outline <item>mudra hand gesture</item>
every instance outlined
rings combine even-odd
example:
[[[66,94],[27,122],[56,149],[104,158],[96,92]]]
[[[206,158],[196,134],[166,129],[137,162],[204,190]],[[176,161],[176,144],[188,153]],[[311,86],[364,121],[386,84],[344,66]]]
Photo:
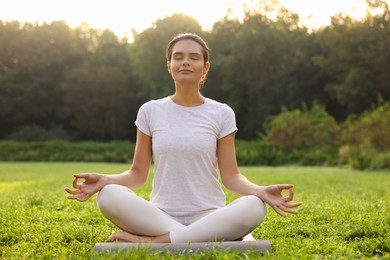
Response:
[[[82,202],[87,200],[102,188],[101,182],[102,176],[102,175],[89,173],[81,174],[83,173],[79,174],[74,174],[74,179],[72,183],[72,185],[74,189],[65,188],[65,191],[72,195],[67,197],[69,198],[67,199],[76,200]],[[77,181],[80,179],[84,179],[84,182],[80,183]]]
[[[294,214],[298,212],[292,209],[299,206],[303,203],[301,202],[291,203],[294,197],[293,184],[276,184],[274,185],[266,186],[259,192],[258,197],[262,199],[266,203],[272,207],[275,211],[275,212],[284,217],[287,215],[283,212]],[[282,193],[284,189],[289,191],[288,197],[284,197]]]

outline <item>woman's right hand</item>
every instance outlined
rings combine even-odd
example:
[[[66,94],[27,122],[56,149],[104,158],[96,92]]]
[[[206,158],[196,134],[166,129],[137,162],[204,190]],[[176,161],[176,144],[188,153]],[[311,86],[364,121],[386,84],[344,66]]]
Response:
[[[104,175],[92,173],[79,173],[81,174],[76,174],[75,173],[73,183],[72,181],[73,190],[69,188],[65,188],[65,191],[72,195],[67,197],[69,198],[67,199],[76,200],[82,202],[87,200],[97,192],[104,186],[103,183],[103,177]],[[81,183],[78,182],[79,179],[83,179],[85,180]]]

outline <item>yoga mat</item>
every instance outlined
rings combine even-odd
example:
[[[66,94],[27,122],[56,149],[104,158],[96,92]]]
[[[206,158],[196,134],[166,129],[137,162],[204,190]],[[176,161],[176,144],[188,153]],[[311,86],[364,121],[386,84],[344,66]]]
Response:
[[[259,240],[255,241],[237,241],[217,242],[213,242],[179,243],[138,243],[116,242],[110,242],[95,243],[94,250],[98,251],[115,252],[123,250],[142,248],[149,248],[152,250],[166,251],[173,252],[200,252],[206,250],[235,250],[239,252],[249,251],[253,252],[253,251],[263,253],[271,251],[271,245],[269,240]]]

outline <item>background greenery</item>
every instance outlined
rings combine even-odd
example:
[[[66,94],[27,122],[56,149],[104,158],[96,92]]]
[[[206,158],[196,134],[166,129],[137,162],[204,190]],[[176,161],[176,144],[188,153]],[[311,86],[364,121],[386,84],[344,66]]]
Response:
[[[120,39],[110,30],[101,31],[83,24],[73,29],[61,21],[41,24],[0,21],[0,139],[16,139],[15,133],[34,131],[42,134],[29,136],[36,140],[57,138],[80,141],[85,140],[107,141],[116,140],[134,140],[135,132],[134,120],[139,107],[143,102],[168,95],[173,92],[172,80],[166,70],[165,45],[178,32],[194,32],[203,36],[208,42],[212,50],[212,66],[203,93],[207,96],[230,105],[236,111],[239,139],[252,140],[265,131],[264,123],[272,116],[280,114],[284,106],[287,110],[301,109],[303,102],[310,107],[315,103],[323,105],[329,115],[338,122],[342,122],[352,115],[360,115],[378,103],[378,99],[387,102],[390,97],[390,77],[388,71],[390,64],[390,14],[387,1],[369,1],[366,18],[360,22],[342,14],[334,16],[330,25],[312,32],[301,26],[299,16],[281,7],[277,1],[260,1],[256,9],[247,11],[242,22],[227,17],[215,23],[211,31],[202,31],[200,24],[191,17],[179,14],[158,20],[148,29],[139,33],[135,32],[132,41]],[[274,10],[278,14],[275,19],[268,17],[266,13]]]
[[[135,127],[133,123],[140,105],[148,100],[163,97],[173,92],[173,82],[166,71],[165,44],[178,32],[196,32],[207,40],[212,50],[212,68],[202,92],[209,97],[228,104],[235,110],[238,125],[237,158],[243,172],[253,181],[260,184],[291,182],[296,185],[297,199],[304,202],[299,215],[283,219],[271,211],[266,220],[253,234],[257,239],[271,239],[273,251],[270,255],[228,253],[214,251],[190,256],[195,259],[240,259],[263,257],[273,259],[347,258],[352,259],[389,257],[390,233],[389,197],[390,141],[390,47],[390,13],[388,3],[382,0],[368,1],[367,17],[359,22],[342,14],[334,16],[329,26],[313,31],[301,26],[299,16],[281,7],[276,0],[246,12],[242,22],[227,17],[214,24],[212,31],[203,31],[199,23],[191,17],[178,14],[156,21],[152,27],[140,33],[134,32],[132,40],[120,39],[109,30],[100,31],[83,24],[73,29],[61,21],[39,24],[0,21],[0,123],[0,237],[0,255],[2,259],[80,258],[121,259],[123,255],[108,255],[92,251],[94,243],[103,241],[116,228],[100,215],[93,200],[83,203],[68,201],[63,188],[69,185],[75,172],[93,172],[116,173],[128,169],[134,150]],[[139,251],[127,252],[128,258],[157,259],[188,259],[189,255],[174,255]],[[151,188],[149,179],[147,185],[137,192],[146,199]],[[267,16],[267,12],[274,10],[278,14],[275,20]],[[237,197],[228,192],[228,202]],[[323,167],[299,167],[304,165]]]
[[[261,134],[258,138],[251,141],[236,140],[236,152],[239,165],[265,165],[270,166],[293,165],[341,166],[347,165],[354,169],[390,169],[390,103],[385,103],[359,116],[352,116],[342,123],[337,123],[335,119],[328,114],[322,105],[316,104],[310,108],[305,106],[301,109],[289,110],[285,109],[278,115],[267,120],[265,134]],[[97,162],[129,162],[133,159],[134,143],[129,141],[98,142],[94,141],[72,142],[61,140],[50,140],[47,136],[53,135],[36,125],[11,134],[15,140],[0,141],[0,161],[74,161]],[[44,141],[32,142],[36,138]]]
[[[220,252],[214,251],[196,254],[172,254],[139,250],[129,252],[124,256],[133,259],[255,259],[263,257],[267,259],[359,259],[383,257],[390,257],[390,205],[389,196],[390,176],[388,171],[364,172],[340,168],[320,167],[242,167],[241,171],[251,180],[259,184],[265,185],[277,183],[295,183],[296,201],[304,201],[297,216],[280,217],[270,209],[265,221],[253,232],[254,238],[271,240],[272,251],[268,256],[255,253]],[[118,173],[127,169],[129,164],[101,163],[61,163],[57,162],[45,163],[36,162],[24,163],[1,162],[0,170],[0,259],[123,259],[123,254],[110,255],[94,252],[93,247],[95,243],[104,241],[116,228],[99,213],[94,197],[85,203],[81,203],[67,200],[64,187],[71,185],[72,173],[83,172]],[[151,189],[150,176],[147,185],[136,191],[141,197],[148,198]],[[228,201],[235,199],[237,195],[227,192]]]

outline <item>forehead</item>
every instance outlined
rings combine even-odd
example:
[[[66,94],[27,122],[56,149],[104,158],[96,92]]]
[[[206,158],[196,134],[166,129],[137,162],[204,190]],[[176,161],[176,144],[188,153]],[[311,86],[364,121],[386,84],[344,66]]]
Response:
[[[192,40],[187,40],[181,40],[179,41],[175,44],[174,45],[172,49],[172,53],[196,53],[203,54],[203,50],[202,46],[198,43]]]

